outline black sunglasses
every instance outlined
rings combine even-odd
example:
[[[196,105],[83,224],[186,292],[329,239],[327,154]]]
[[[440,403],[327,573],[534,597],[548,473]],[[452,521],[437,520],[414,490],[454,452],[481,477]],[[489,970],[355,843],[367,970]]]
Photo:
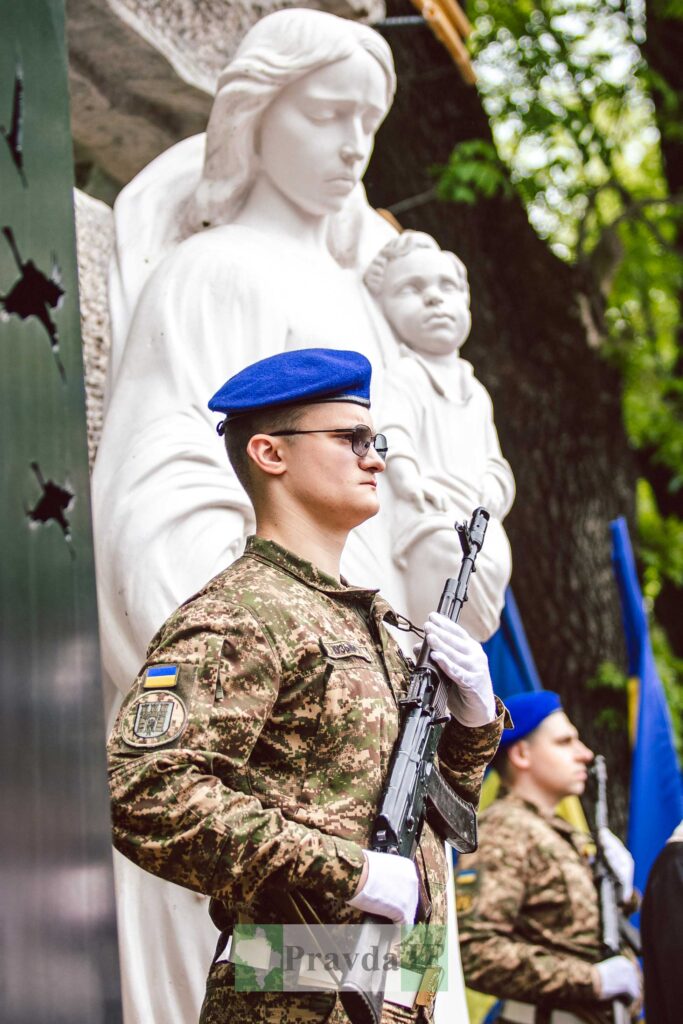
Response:
[[[373,435],[369,426],[360,424],[350,428],[334,428],[311,430],[288,430],[267,432],[272,436],[288,436],[323,433],[329,433],[346,438],[350,441],[353,452],[359,457],[365,457],[372,445],[380,458],[385,461],[388,450],[388,443],[385,435],[381,433]]]

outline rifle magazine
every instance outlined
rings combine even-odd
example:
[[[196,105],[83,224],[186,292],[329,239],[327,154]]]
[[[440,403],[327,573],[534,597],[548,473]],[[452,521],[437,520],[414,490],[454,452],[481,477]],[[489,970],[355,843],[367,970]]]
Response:
[[[444,780],[435,765],[429,775],[427,786],[426,816],[429,823],[439,837],[448,843],[461,853],[473,853],[478,845],[476,808],[457,794]]]

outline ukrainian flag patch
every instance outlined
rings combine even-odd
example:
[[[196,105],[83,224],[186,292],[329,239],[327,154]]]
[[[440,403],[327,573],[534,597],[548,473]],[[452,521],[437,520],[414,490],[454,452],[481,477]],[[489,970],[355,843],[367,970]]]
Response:
[[[473,869],[469,870],[466,869],[459,872],[456,877],[456,881],[458,885],[471,885],[475,883],[478,877],[478,871]]]
[[[152,689],[173,689],[177,684],[179,671],[179,667],[175,665],[156,665],[149,667],[146,671],[143,689],[147,690]]]

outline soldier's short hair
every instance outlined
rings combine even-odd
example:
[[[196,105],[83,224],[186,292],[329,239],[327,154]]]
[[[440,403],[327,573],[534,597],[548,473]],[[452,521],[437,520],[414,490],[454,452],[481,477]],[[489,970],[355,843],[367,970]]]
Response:
[[[251,498],[253,489],[251,474],[251,461],[246,450],[250,439],[256,434],[295,429],[308,406],[304,404],[272,407],[235,417],[225,422],[224,441],[229,461],[240,483]]]
[[[490,764],[491,769],[495,770],[498,774],[502,782],[506,784],[510,783],[512,778],[512,774],[508,757],[508,752],[507,748],[499,748]]]

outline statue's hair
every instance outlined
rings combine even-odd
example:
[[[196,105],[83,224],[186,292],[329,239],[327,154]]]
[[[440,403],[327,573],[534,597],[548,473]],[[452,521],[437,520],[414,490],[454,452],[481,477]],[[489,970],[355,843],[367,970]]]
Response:
[[[387,266],[391,262],[418,250],[423,249],[441,251],[453,261],[462,290],[467,292],[467,273],[464,264],[453,252],[442,250],[434,238],[426,233],[412,230],[406,230],[386,244],[368,266],[364,274],[364,281],[370,293],[376,297],[380,295]]]
[[[351,56],[360,47],[377,60],[386,78],[386,110],[390,107],[396,87],[396,79],[391,51],[381,35],[367,26],[322,12],[306,9],[288,9],[274,12],[257,22],[245,36],[234,57],[220,75],[207,129],[205,161],[202,176],[189,210],[190,231],[232,221],[246,201],[253,178],[257,133],[263,113],[284,87],[311,72]]]

